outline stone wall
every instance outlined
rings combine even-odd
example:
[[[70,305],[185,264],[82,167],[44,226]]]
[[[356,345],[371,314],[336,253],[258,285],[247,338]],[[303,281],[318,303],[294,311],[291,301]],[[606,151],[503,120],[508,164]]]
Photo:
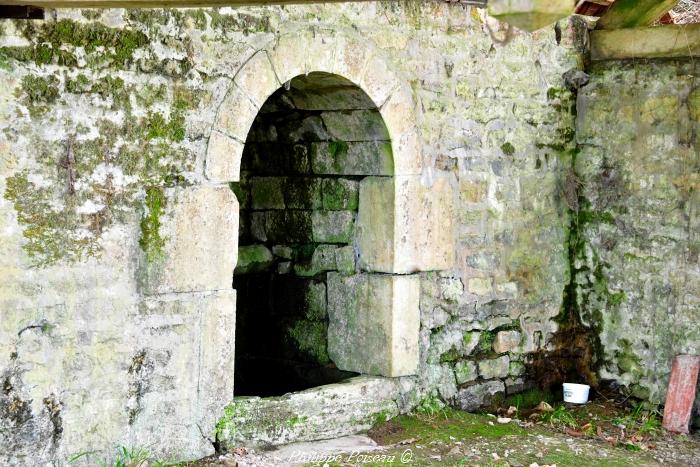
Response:
[[[700,221],[698,216],[700,171],[698,137],[700,109],[699,67],[692,61],[658,61],[643,62],[613,62],[597,65],[591,71],[591,83],[582,90],[578,103],[577,139],[580,150],[575,164],[580,194],[577,238],[574,261],[578,305],[585,323],[593,327],[600,339],[601,377],[615,380],[633,395],[663,404],[673,356],[682,353],[697,354],[700,350],[700,269],[698,264]]]
[[[232,431],[223,407],[232,399],[235,296],[230,286],[237,253],[238,205],[227,183],[237,161],[232,156],[223,167],[204,163],[211,152],[244,145],[245,135],[224,133],[241,115],[256,114],[261,96],[243,95],[227,100],[243,79],[265,83],[274,73],[247,76],[239,70],[268,53],[277,53],[276,67],[292,64],[296,75],[315,71],[313,64],[325,60],[358,75],[355,82],[375,100],[389,127],[402,130],[391,135],[401,196],[416,196],[392,220],[392,245],[414,253],[383,258],[386,268],[421,273],[419,361],[417,375],[391,380],[392,388],[375,391],[385,397],[399,387],[396,404],[366,404],[379,414],[407,410],[425,397],[438,396],[455,405],[472,409],[493,394],[519,390],[528,383],[522,375],[536,353],[551,348],[570,272],[566,246],[571,218],[563,196],[573,137],[573,98],[561,75],[581,64],[573,45],[576,34],[569,22],[531,35],[515,35],[507,45],[496,44],[485,29],[480,11],[457,5],[378,2],[355,4],[210,10],[60,11],[44,22],[0,22],[0,191],[0,371],[4,377],[0,401],[0,463],[21,464],[59,460],[87,450],[108,459],[116,446],[148,446],[157,454],[178,460],[210,454],[217,434]],[[405,298],[401,275],[383,284],[392,305]],[[423,155],[418,164],[398,157],[398,150]],[[442,192],[440,205],[457,205],[441,211],[430,194]],[[217,111],[222,105],[234,106],[223,118]],[[217,118],[226,120],[212,132]]]

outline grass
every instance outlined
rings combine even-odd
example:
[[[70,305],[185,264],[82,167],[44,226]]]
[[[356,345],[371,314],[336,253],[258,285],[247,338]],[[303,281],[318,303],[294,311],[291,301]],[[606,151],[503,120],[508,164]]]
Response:
[[[116,450],[115,456],[113,461],[108,461],[103,458],[99,460],[95,460],[91,457],[99,452],[95,451],[84,451],[76,454],[69,457],[67,464],[69,466],[75,465],[80,462],[84,462],[88,465],[95,465],[101,467],[173,467],[187,465],[169,460],[155,459],[149,449],[142,447],[131,447],[119,446]]]
[[[503,403],[504,408],[505,407],[515,406],[518,411],[522,410],[533,409],[542,401],[552,404],[557,400],[556,396],[552,393],[543,391],[539,389],[532,389],[527,391],[510,396],[505,399]]]
[[[610,419],[611,424],[618,426],[623,426],[630,431],[637,431],[635,432],[642,435],[646,434],[653,435],[658,433],[661,428],[661,421],[657,410],[653,409],[644,409],[645,405],[641,403],[636,405],[632,411],[628,414],[623,416],[617,416]]]

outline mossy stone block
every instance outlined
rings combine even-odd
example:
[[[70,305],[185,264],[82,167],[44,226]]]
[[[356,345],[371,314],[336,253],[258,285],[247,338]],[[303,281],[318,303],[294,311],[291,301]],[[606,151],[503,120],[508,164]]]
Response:
[[[388,131],[381,115],[378,110],[370,110],[334,111],[321,113],[321,117],[330,137],[335,140],[342,141],[376,141],[383,140],[387,141],[390,139]]]
[[[315,143],[311,144],[311,165],[314,173],[324,175],[393,175],[394,170],[393,157],[391,143],[387,141],[356,142],[332,141]]]
[[[246,143],[244,152],[241,163],[241,171],[249,171],[263,175],[296,175],[307,174],[311,172],[311,168],[309,152],[309,146],[302,144],[254,143],[250,141]]]
[[[313,233],[313,241],[325,243],[347,243],[351,242],[353,235],[355,219],[355,213],[348,211],[313,211],[312,217]]]
[[[287,209],[320,209],[322,206],[322,180],[315,178],[309,178],[305,177],[299,178],[294,177],[285,179],[283,185],[285,205]]]
[[[280,177],[255,177],[250,179],[251,193],[251,204],[253,209],[285,209],[285,203],[283,189],[284,179]]]
[[[359,182],[347,179],[324,179],[323,184],[322,193],[323,209],[328,210],[346,210],[357,211],[359,202]]]
[[[347,274],[354,274],[356,271],[355,259],[355,255],[354,248],[349,245],[335,249],[335,258],[336,268],[340,273]]]
[[[463,384],[477,379],[478,375],[476,364],[472,361],[460,361],[455,364],[454,372],[457,384]]]
[[[234,275],[246,274],[263,271],[269,268],[274,263],[274,257],[268,248],[263,245],[251,245],[249,246],[240,246],[238,252],[238,262],[234,271]]]
[[[286,243],[307,243],[313,241],[311,211],[281,211],[259,211],[251,213],[251,237],[257,241],[263,242]]]

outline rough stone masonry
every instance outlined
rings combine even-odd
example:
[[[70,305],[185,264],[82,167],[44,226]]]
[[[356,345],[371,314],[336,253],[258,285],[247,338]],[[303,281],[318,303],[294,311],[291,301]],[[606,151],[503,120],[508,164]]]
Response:
[[[577,18],[561,21],[561,37],[552,26],[530,34],[516,34],[507,45],[496,44],[485,28],[483,11],[461,5],[380,1],[358,4],[168,10],[63,10],[50,13],[45,21],[0,21],[0,464],[21,465],[61,461],[86,451],[108,460],[117,446],[147,446],[154,454],[171,459],[193,459],[213,453],[214,446],[249,438],[271,443],[347,433],[411,408],[427,397],[439,397],[455,406],[472,410],[500,395],[519,391],[533,384],[534,367],[563,346],[557,332],[575,322],[592,331],[597,376],[614,380],[640,397],[662,401],[672,354],[698,352],[698,185],[696,67],[690,62],[613,63],[591,69],[591,83],[577,92],[563,78],[568,71],[582,69],[584,61],[576,44],[586,32]],[[234,400],[235,292],[230,285],[238,254],[239,203],[228,182],[238,182],[247,130],[264,101],[293,77],[318,71],[339,74],[373,98],[390,132],[395,173],[391,210],[385,232],[390,256],[371,241],[368,269],[417,280],[418,309],[416,369],[403,376],[366,374],[347,383],[271,399]],[[393,287],[381,295],[394,313],[405,309]],[[327,403],[334,403],[333,423],[319,418]]]

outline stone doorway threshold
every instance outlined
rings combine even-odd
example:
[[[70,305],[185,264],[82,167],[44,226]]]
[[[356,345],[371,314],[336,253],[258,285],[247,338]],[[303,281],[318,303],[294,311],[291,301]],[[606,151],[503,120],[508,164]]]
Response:
[[[359,376],[342,382],[318,387],[277,397],[262,398],[258,397],[238,397],[226,408],[225,415],[217,427],[220,442],[224,448],[231,449],[238,447],[271,447],[285,444],[337,438],[368,430],[376,423],[398,415],[400,409],[397,402],[400,393],[398,380],[381,377]]]

